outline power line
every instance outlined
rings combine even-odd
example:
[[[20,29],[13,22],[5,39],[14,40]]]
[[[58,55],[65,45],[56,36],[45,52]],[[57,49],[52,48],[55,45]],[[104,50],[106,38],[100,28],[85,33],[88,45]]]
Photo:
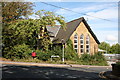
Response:
[[[75,13],[84,15],[96,18],[103,20],[113,22],[110,20],[106,19],[94,16],[83,13],[81,13],[68,9],[58,6],[44,2],[41,2],[41,3],[52,6],[58,8],[62,9],[73,12]]]

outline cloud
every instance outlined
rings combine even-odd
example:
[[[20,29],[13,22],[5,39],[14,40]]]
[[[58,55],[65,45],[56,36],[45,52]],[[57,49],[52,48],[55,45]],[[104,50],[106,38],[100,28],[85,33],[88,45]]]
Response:
[[[113,35],[107,35],[106,38],[107,41],[114,42],[118,41],[117,37]]]
[[[102,31],[104,30],[100,31],[94,30],[96,31],[93,31],[96,35],[99,41],[102,42],[104,41],[110,43],[111,45],[117,43],[118,43],[118,31],[112,31],[108,30],[107,32],[106,30]]]
[[[98,4],[96,3],[94,5],[80,5],[80,7],[69,8],[68,7],[66,9],[72,10],[73,12],[64,9],[59,9],[56,11],[57,14],[64,15],[64,16],[70,16],[70,15],[80,15],[80,14],[83,15],[83,14],[87,14],[87,15],[94,15],[98,17],[99,14],[98,12],[100,12],[100,15],[101,15],[101,13],[106,13],[106,12],[110,12],[110,9],[113,10],[111,11],[114,14],[112,11],[114,11],[117,12],[114,10],[115,8],[112,7],[115,7],[117,5],[116,3],[101,3],[101,4]],[[103,12],[100,12],[100,11],[103,11]],[[117,10],[118,8],[116,8]],[[107,9],[108,11],[106,11]],[[101,16],[102,18],[103,16]],[[87,16],[84,16],[87,17]],[[79,13],[81,13],[79,14]],[[81,3],[80,3],[81,4]],[[87,4],[87,3],[86,4]],[[109,10],[108,9],[109,9]],[[78,14],[77,13],[78,13]],[[111,14],[111,13],[110,13]],[[109,15],[108,15],[109,16]],[[111,15],[110,15],[111,16]],[[91,17],[90,18],[91,18]]]
[[[95,17],[111,20],[113,19],[117,19],[118,17],[118,8],[117,7],[113,7],[111,8],[105,9],[100,11],[94,12],[88,12],[87,15],[89,15],[94,16],[94,17],[86,16],[83,17],[88,18],[91,20],[95,20],[96,18]]]

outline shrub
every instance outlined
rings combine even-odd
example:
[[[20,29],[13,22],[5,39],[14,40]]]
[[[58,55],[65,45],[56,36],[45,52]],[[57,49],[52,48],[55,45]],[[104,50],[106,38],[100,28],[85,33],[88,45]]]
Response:
[[[88,62],[91,60],[91,56],[88,54],[82,54],[82,56],[80,58],[81,61]]]
[[[61,60],[59,59],[62,59],[62,51],[61,46],[57,46],[52,49],[54,50],[49,50],[48,53],[50,58],[53,54],[54,56],[58,56],[60,57],[55,59],[54,57],[55,61]]]
[[[107,62],[103,55],[100,53],[95,53],[94,55],[84,54],[83,53],[79,60],[79,63],[86,65],[99,65],[103,66],[107,65]]]
[[[50,58],[50,54],[48,52],[41,50],[37,50],[35,51],[37,54],[37,59],[44,61],[48,61]]]
[[[15,59],[19,59],[28,58],[30,55],[32,51],[32,49],[30,49],[28,45],[24,44],[20,45],[17,45],[12,48],[8,53],[6,56],[8,56],[6,57],[14,60]]]

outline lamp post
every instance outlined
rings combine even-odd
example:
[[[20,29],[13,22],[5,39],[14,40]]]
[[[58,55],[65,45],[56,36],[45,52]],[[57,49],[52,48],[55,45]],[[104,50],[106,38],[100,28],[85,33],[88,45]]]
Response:
[[[62,44],[63,53],[62,56],[62,60],[64,63],[64,46],[65,42],[64,39],[61,40]]]

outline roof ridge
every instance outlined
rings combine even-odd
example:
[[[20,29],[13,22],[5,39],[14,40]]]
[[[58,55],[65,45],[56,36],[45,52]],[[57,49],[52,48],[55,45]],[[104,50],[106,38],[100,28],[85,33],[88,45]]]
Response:
[[[73,22],[77,20],[82,19],[83,21],[84,17],[79,17],[81,18],[78,18],[68,22],[67,23]]]

